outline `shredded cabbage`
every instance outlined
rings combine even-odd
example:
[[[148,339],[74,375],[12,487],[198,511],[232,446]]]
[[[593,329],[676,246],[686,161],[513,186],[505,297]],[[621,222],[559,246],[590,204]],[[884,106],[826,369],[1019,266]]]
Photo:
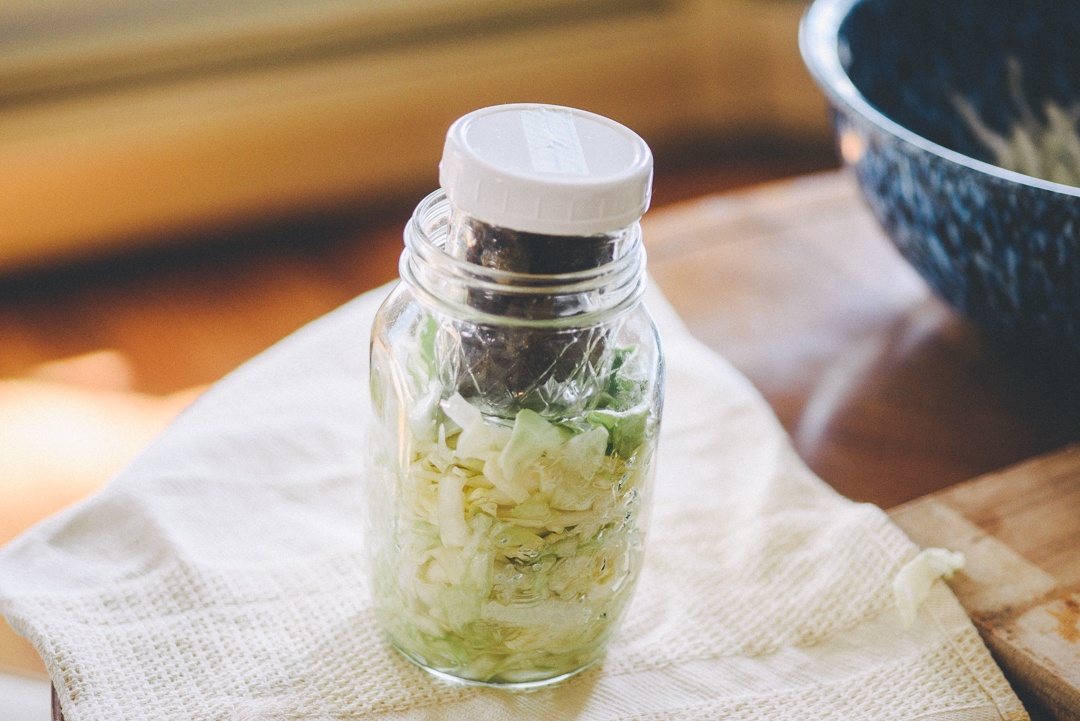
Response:
[[[400,470],[394,547],[384,549],[376,565],[380,613],[396,646],[420,664],[461,678],[490,683],[530,683],[571,673],[595,661],[630,597],[644,540],[642,498],[655,442],[647,400],[640,392],[629,395],[639,407],[597,410],[571,422],[551,422],[532,410],[520,410],[512,420],[487,417],[460,394],[409,412],[407,440]]]
[[[1014,57],[1006,59],[1006,78],[1010,94],[1019,115],[1006,134],[997,133],[984,121],[972,103],[956,92],[951,97],[952,103],[973,134],[994,155],[994,163],[998,166],[1034,177],[1074,186],[1080,186],[1080,134],[1076,128],[1080,117],[1080,103],[1066,108],[1048,99],[1042,107],[1045,120],[1041,120],[1030,106],[1023,88],[1022,67]]]
[[[965,558],[962,553],[940,548],[928,548],[923,550],[900,569],[893,582],[894,599],[906,628],[914,625],[919,607],[929,595],[933,583],[940,578],[950,581],[955,571],[962,569],[965,564]]]

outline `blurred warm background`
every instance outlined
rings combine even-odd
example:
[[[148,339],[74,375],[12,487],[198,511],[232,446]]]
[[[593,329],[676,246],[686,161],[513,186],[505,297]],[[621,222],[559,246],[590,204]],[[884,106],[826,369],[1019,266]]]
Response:
[[[824,102],[799,61],[796,38],[801,0],[0,0],[0,545],[38,520],[95,490],[132,457],[206,386],[292,331],[364,291],[395,277],[401,229],[415,203],[434,187],[444,131],[453,119],[477,107],[504,102],[536,101],[575,106],[607,115],[637,130],[653,147],[656,159],[654,211],[688,198],[834,166]],[[0,627],[0,671],[41,674],[34,651]]]

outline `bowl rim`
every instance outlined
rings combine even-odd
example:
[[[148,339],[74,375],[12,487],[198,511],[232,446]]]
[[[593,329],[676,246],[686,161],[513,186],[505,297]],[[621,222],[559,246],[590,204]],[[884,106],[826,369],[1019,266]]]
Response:
[[[899,124],[874,107],[856,87],[846,72],[840,59],[839,32],[841,25],[855,5],[868,0],[813,0],[800,21],[798,40],[800,52],[810,74],[834,104],[845,106],[851,111],[869,121],[883,131],[933,155],[1005,181],[1080,198],[1080,188],[1028,175],[976,159],[933,142]]]

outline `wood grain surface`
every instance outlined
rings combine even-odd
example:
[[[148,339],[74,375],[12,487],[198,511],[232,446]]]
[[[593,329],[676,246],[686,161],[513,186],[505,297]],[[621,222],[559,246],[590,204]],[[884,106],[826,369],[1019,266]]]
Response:
[[[744,192],[706,197],[646,217],[645,230],[651,274],[695,336],[727,358],[757,386],[791,435],[800,454],[822,478],[850,498],[887,508],[1080,440],[1079,394],[984,339],[977,329],[938,299],[891,245],[863,203],[852,178],[843,172],[812,175]]]
[[[940,301],[896,252],[864,206],[851,177],[830,172],[746,192],[700,199],[652,217],[645,226],[652,274],[694,334],[730,360],[758,387],[789,431],[800,454],[822,478],[850,498],[893,508],[892,517],[919,544],[965,551],[969,564],[952,586],[1035,720],[1080,718],[1080,446],[1013,466],[1080,440],[1076,387],[1024,360],[995,347],[976,328]]]
[[[892,509],[890,516],[915,542],[925,547],[944,547],[965,553],[967,564],[949,583],[1001,666],[1036,715],[1072,721],[1080,718],[1080,445],[978,478]]]

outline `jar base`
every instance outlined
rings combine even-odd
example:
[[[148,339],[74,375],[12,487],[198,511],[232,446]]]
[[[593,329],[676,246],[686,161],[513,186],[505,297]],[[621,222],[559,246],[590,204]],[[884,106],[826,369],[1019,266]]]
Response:
[[[517,682],[510,681],[500,682],[482,681],[460,677],[448,672],[433,668],[408,653],[395,645],[394,649],[407,660],[432,676],[448,684],[458,686],[498,689],[517,692],[525,692],[541,689],[559,683],[579,674],[599,663],[602,659],[598,658],[580,667],[558,675],[541,679]]]

